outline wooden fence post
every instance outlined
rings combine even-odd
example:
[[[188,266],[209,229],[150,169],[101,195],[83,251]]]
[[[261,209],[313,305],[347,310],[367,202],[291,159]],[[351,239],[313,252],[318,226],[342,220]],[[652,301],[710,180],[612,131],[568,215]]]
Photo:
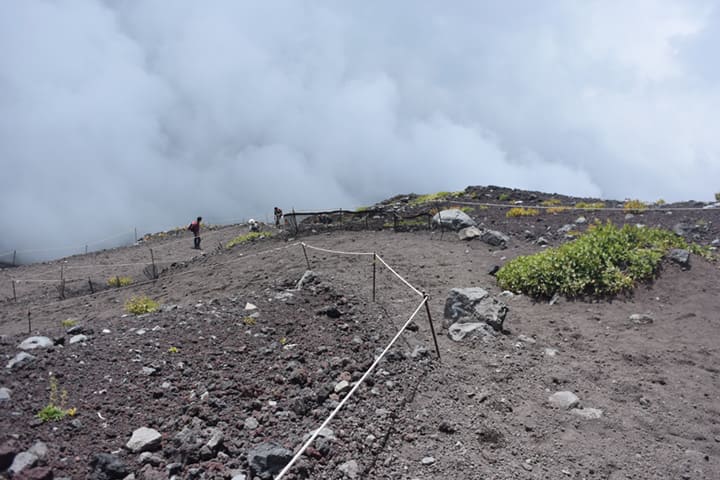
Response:
[[[153,279],[157,279],[158,277],[155,263],[153,250],[152,248],[148,249],[150,250],[152,265],[152,273]]]
[[[13,256],[12,265],[15,266],[16,266],[16,250],[13,251]]]
[[[64,264],[65,263],[61,264],[60,281],[60,295],[61,299],[65,299],[65,290],[64,269]]]
[[[92,293],[94,294],[95,293],[94,288],[92,282],[90,278],[88,278],[88,281],[91,292]]]
[[[13,278],[12,282],[13,298],[15,302],[17,302],[16,289],[15,281]]]
[[[304,243],[301,243],[302,249],[303,247],[303,252],[305,257],[308,270],[311,270],[311,268],[309,260],[307,255],[306,248]]]

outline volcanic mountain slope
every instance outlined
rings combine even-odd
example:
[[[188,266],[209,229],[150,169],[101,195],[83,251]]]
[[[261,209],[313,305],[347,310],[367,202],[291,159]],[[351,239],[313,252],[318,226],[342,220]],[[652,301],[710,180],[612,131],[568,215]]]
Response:
[[[626,219],[626,211],[540,213],[536,216],[508,218],[500,208],[478,208],[469,214],[481,224],[510,235],[508,249],[498,249],[475,240],[465,243],[449,232],[345,231],[334,225],[296,240],[282,234],[227,250],[209,248],[204,256],[191,249],[191,238],[154,239],[143,245],[69,258],[64,265],[99,269],[92,279],[135,274],[133,286],[90,293],[77,288],[58,301],[57,285],[24,283],[17,303],[7,290],[0,314],[1,354],[6,365],[20,352],[18,345],[28,337],[27,315],[30,311],[32,333],[58,340],[51,348],[28,350],[37,359],[21,367],[3,368],[0,384],[9,398],[0,403],[0,462],[44,441],[48,451],[18,476],[41,476],[51,470],[56,478],[226,478],[250,476],[248,455],[272,443],[292,451],[323,422],[414,312],[418,315],[378,365],[285,478],[588,478],[720,478],[720,383],[718,265],[692,255],[689,270],[667,261],[655,282],[640,286],[631,297],[589,302],[562,299],[549,305],[520,295],[502,297],[489,270],[515,257],[541,250],[535,239],[542,235],[554,246],[568,240],[557,230],[582,216],[672,228],[681,223],[693,227],[687,235],[706,245],[718,236],[718,210],[679,210],[667,205],[662,212],[648,211]],[[457,287],[482,287],[509,305],[503,333],[453,342],[441,326],[448,290]],[[1,284],[12,278],[55,278],[59,262],[2,270]],[[436,355],[423,298],[372,256],[332,253],[314,247],[341,252],[376,253],[414,288],[429,295],[429,310],[437,330],[440,359]],[[138,316],[125,313],[126,300],[144,294],[164,305],[158,312]],[[141,426],[160,433],[147,453],[132,452],[127,443]],[[147,262],[148,246],[163,265],[158,279],[144,283],[134,263]],[[577,411],[552,406],[548,397],[559,391],[574,392],[583,408]],[[245,231],[236,225],[211,232],[203,241],[213,247]],[[74,414],[44,423],[36,415],[51,402]],[[518,196],[491,201],[543,201],[537,193],[513,191]],[[77,323],[73,334],[64,333],[71,323]],[[395,199],[384,207],[408,203]]]

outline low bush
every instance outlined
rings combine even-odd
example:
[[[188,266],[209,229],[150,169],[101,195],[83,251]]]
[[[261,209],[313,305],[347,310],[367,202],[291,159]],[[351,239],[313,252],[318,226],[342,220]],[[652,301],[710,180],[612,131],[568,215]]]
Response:
[[[647,205],[639,200],[635,199],[633,200],[626,200],[623,206],[623,210],[629,213],[634,213],[634,214],[643,212],[647,209]]]
[[[226,249],[230,249],[237,245],[255,241],[260,239],[272,237],[272,232],[250,232],[234,238],[225,244]]]
[[[511,197],[510,196],[508,193],[502,193],[497,197],[499,201],[509,201]]]
[[[545,200],[541,202],[541,205],[551,207],[557,206],[561,205],[561,201],[559,199],[555,198],[551,198]]]
[[[128,300],[125,305],[125,310],[129,313],[139,315],[143,314],[150,313],[157,311],[159,307],[159,303],[153,300],[146,296],[137,296],[139,297],[134,297]]]
[[[584,296],[609,296],[629,291],[639,282],[647,280],[654,276],[663,257],[670,248],[687,248],[698,251],[686,243],[683,238],[667,230],[626,225],[620,229],[611,223],[602,224],[598,222],[589,227],[586,233],[575,240],[556,248],[548,249],[533,255],[519,257],[507,263],[496,274],[497,281],[501,288],[532,296],[549,298],[558,293],[569,297]]]
[[[415,206],[420,205],[431,202],[443,200],[452,197],[456,197],[461,196],[464,192],[450,192],[442,191],[437,193],[420,195],[410,200],[409,204]]]
[[[513,217],[517,217],[534,216],[539,214],[539,210],[534,208],[515,207],[510,209],[506,212],[506,217],[510,218]]]
[[[107,280],[107,285],[111,287],[123,287],[132,284],[132,278],[128,277],[122,277],[114,276],[116,277],[112,277]]]
[[[601,209],[605,208],[605,203],[601,202],[578,202],[575,204],[575,208],[581,209],[592,210]]]
[[[720,192],[718,192],[714,194],[715,200],[718,202],[720,202]]]
[[[568,208],[570,207],[559,206],[557,207],[551,207],[547,208],[547,212],[551,214],[556,214],[564,212],[570,209]]]

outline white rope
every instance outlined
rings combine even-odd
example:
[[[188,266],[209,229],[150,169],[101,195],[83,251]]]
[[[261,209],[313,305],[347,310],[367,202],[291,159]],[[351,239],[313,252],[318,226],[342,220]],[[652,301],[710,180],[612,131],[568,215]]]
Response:
[[[378,255],[377,257],[380,262],[384,265],[396,276],[418,295],[423,296],[424,294],[412,285],[400,275],[391,267]]]
[[[309,446],[310,446],[320,433],[335,416],[364,381],[386,354],[427,301],[425,296],[413,313],[382,352],[364,374],[356,383],[350,391],[341,401],[329,416],[302,446],[290,461],[275,478],[275,480],[280,480],[289,470]]]
[[[302,245],[312,249],[328,253],[346,255],[354,255],[361,256],[374,255],[374,252],[355,252],[339,251],[326,249],[319,247],[312,246],[303,242]]]

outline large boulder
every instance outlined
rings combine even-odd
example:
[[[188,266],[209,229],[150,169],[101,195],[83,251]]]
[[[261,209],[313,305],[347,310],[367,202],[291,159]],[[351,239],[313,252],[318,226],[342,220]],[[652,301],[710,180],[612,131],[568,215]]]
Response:
[[[22,350],[29,350],[41,348],[48,348],[53,346],[54,342],[49,337],[41,336],[31,336],[18,345],[18,348]]]
[[[481,240],[486,243],[493,246],[497,246],[502,248],[506,247],[509,241],[509,237],[498,231],[491,230],[485,229],[480,237]]]
[[[126,445],[127,449],[134,453],[138,453],[146,451],[153,451],[158,449],[161,445],[162,435],[157,431],[153,429],[145,427],[140,428],[135,430]]]
[[[482,231],[476,227],[468,227],[461,229],[458,233],[458,238],[461,240],[471,240],[475,238],[481,237]]]
[[[432,219],[432,225],[436,227],[440,227],[454,231],[458,231],[464,228],[475,226],[477,225],[475,221],[464,212],[457,209],[450,209],[441,211],[434,215]]]
[[[503,325],[508,309],[506,305],[493,297],[485,290],[479,287],[470,287],[468,288],[455,288],[451,290],[445,304],[444,315],[445,319],[443,323],[446,328],[455,323],[484,323],[490,326],[494,331],[502,331]]]

